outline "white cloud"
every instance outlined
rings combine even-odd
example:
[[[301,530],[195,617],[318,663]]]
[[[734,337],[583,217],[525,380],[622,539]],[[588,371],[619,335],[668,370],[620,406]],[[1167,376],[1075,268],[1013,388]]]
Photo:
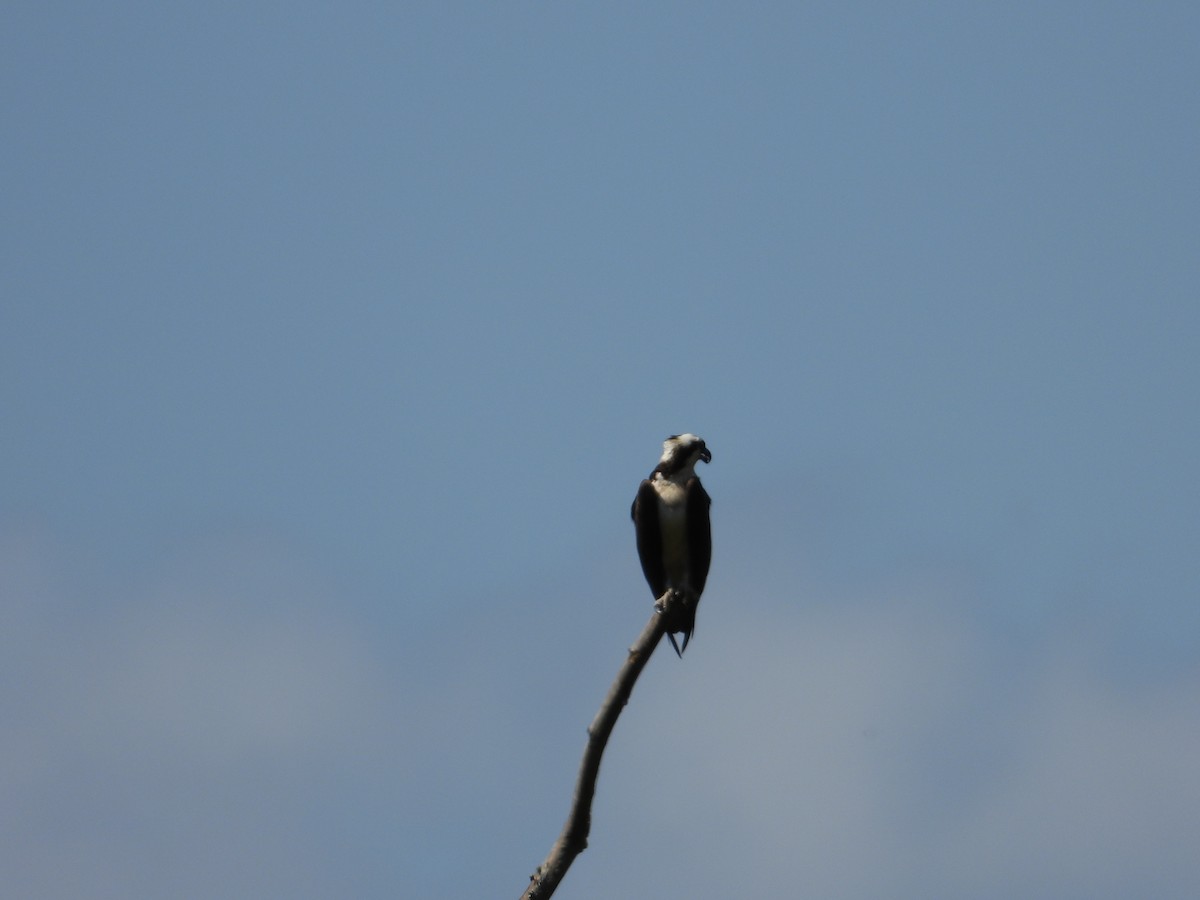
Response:
[[[858,603],[814,612],[771,610],[769,626],[740,609],[741,621],[712,622],[684,663],[659,659],[638,689],[606,760],[592,846],[572,896],[615,895],[637,883],[639,894],[667,897],[737,893],[853,897],[1062,897],[1193,896],[1200,891],[1200,769],[1200,679],[1129,689],[1104,678],[1083,647],[1056,645],[1046,659],[1022,666],[1005,661],[986,636],[939,604],[894,594],[887,607]]]
[[[4,628],[0,636],[0,792],[0,863],[12,888],[25,897],[176,896],[334,897],[357,878],[356,897],[391,896],[410,888],[450,897],[513,890],[546,852],[565,811],[583,732],[608,684],[581,691],[569,655],[528,656],[529,634],[503,633],[505,616],[488,615],[479,634],[452,616],[453,634],[403,634],[406,643],[374,639],[362,614],[322,590],[301,561],[263,546],[206,546],[189,550],[188,558],[128,577],[109,603],[52,575],[54,554],[12,541],[0,549]],[[1048,635],[1035,659],[1017,659],[964,615],[952,585],[870,591],[887,600],[755,605],[753,592],[740,607],[712,597],[684,661],[662,652],[652,660],[614,734],[601,774],[590,847],[568,875],[560,896],[725,896],[733,893],[866,897],[1183,897],[1200,893],[1200,775],[1200,677],[1130,687],[1105,677],[1084,637]],[[564,674],[561,690],[548,691],[544,665]],[[453,868],[466,841],[478,865]],[[584,693],[588,708],[562,711],[563,702]]]
[[[1095,674],[1086,657],[1067,655],[1048,667],[1008,738],[1015,769],[994,786],[988,803],[971,818],[968,827],[948,837],[950,855],[972,861],[970,870],[959,873],[965,888],[977,894],[990,883],[1039,885],[1045,897],[1085,893],[1091,896],[1193,896],[1200,890],[1200,869],[1194,849],[1200,845],[1200,751],[1200,678],[1149,689],[1124,689]]]
[[[115,598],[94,587],[65,584],[54,572],[54,554],[32,541],[8,541],[0,551],[6,626],[0,638],[0,707],[6,726],[0,734],[0,865],[15,896],[84,898],[108,896],[333,896],[337,880],[317,849],[337,823],[320,819],[332,792],[352,796],[369,789],[370,767],[399,756],[395,721],[405,713],[401,700],[384,707],[389,677],[368,640],[328,613],[313,588],[302,588],[304,568],[260,547],[205,546],[153,573],[129,576]],[[395,777],[375,788],[387,795],[401,788]]]

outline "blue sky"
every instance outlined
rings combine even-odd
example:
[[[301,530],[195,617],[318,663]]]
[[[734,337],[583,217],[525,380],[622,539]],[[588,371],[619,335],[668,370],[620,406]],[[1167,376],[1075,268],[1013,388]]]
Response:
[[[714,566],[687,659],[653,658],[616,732],[601,774],[592,838],[558,895],[692,897],[739,893],[854,897],[1191,897],[1200,889],[1200,477],[1200,292],[1199,15],[1192,4],[656,4],[579,8],[512,5],[15,3],[0,39],[0,102],[6,127],[0,212],[0,616],[0,869],[28,898],[516,896],[561,827],[587,724],[651,605],[634,553],[628,505],[668,433],[695,431],[713,448]]]

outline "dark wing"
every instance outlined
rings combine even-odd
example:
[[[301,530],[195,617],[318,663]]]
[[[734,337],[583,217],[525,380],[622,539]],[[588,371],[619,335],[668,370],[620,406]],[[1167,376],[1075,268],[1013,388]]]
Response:
[[[697,599],[704,589],[711,561],[711,539],[710,512],[711,500],[698,478],[693,477],[685,484],[686,500],[689,560],[689,579],[691,586],[697,593]]]
[[[688,582],[695,593],[688,605],[681,610],[680,617],[671,628],[683,632],[682,646],[677,645],[672,634],[667,633],[678,656],[682,656],[694,632],[697,607],[706,582],[711,559],[710,498],[697,477],[692,477],[685,486],[686,504],[686,519],[689,569]]]
[[[667,590],[665,569],[663,565],[660,528],[658,514],[658,497],[649,480],[643,480],[631,507],[631,515],[636,527],[637,548],[644,575],[656,599],[660,597]]]

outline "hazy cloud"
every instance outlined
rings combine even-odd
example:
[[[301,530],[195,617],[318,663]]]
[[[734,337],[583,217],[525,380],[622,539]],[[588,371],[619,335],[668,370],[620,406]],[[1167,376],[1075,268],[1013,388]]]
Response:
[[[773,612],[769,627],[728,621],[711,645],[671,671],[651,674],[672,683],[641,687],[602,778],[604,814],[597,818],[594,857],[581,866],[579,896],[616,895],[623,885],[644,883],[652,896],[724,895],[730,891],[848,897],[1063,897],[1192,896],[1200,885],[1194,849],[1200,841],[1200,708],[1200,677],[1137,689],[1109,681],[1084,647],[1056,644],[1046,658],[1021,668],[1003,660],[986,636],[942,607],[899,595],[887,608],[849,602],[843,610]]]

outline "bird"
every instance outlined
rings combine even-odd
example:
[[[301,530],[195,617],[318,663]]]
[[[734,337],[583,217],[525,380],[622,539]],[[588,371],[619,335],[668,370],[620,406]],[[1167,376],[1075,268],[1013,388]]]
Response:
[[[711,558],[710,498],[694,471],[697,462],[711,463],[712,455],[704,441],[693,433],[669,436],[664,442],[661,458],[648,477],[641,482],[631,509],[631,516],[635,526],[637,547],[642,570],[656,600],[656,608],[663,613],[665,596],[669,590],[681,595],[677,604],[664,605],[666,610],[675,609],[665,631],[680,659],[694,631],[696,609],[707,579]],[[676,642],[675,633],[682,633],[682,647]]]

